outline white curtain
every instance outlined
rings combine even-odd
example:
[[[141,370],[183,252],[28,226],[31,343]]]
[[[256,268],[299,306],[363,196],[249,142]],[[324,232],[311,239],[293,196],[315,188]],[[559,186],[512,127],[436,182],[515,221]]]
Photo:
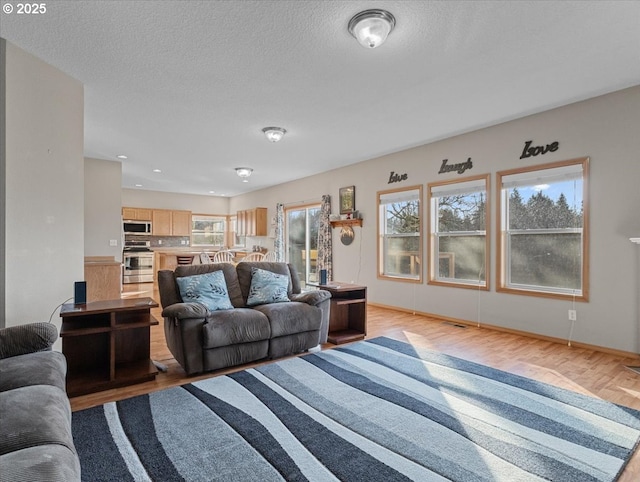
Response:
[[[276,257],[277,262],[285,262],[285,258],[284,221],[284,206],[281,202],[276,205],[276,217],[275,232],[274,249]]]
[[[318,232],[318,252],[317,261],[318,279],[320,279],[319,273],[321,269],[325,269],[327,272],[327,282],[332,281],[332,229],[330,224],[331,204],[331,200],[330,195],[323,195],[322,199]]]

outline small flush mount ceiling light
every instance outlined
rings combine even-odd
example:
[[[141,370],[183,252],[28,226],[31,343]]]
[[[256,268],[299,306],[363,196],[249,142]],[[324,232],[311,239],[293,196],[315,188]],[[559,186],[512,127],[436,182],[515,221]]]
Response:
[[[348,28],[349,32],[356,38],[361,45],[367,48],[375,48],[384,43],[388,36],[395,26],[395,19],[393,15],[385,10],[375,9],[370,9],[357,14],[349,21]]]
[[[287,131],[283,128],[277,127],[266,127],[262,129],[262,131],[270,142],[277,142],[281,140]]]
[[[125,155],[120,154],[122,155],[117,155],[116,158],[123,160],[125,160],[129,158]]]
[[[253,170],[252,168],[242,167],[237,167],[239,168],[235,168],[237,174],[241,179],[242,177],[242,182],[248,182],[247,178],[251,176]]]

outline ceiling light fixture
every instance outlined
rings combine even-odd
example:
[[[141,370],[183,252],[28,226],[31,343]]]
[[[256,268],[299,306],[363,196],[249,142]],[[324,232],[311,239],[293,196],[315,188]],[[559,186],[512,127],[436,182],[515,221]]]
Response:
[[[123,160],[125,160],[129,158],[125,155],[117,155],[116,158]]]
[[[281,140],[287,131],[283,128],[277,127],[266,127],[262,129],[262,131],[270,142],[277,142]]]
[[[375,9],[370,9],[357,14],[349,21],[348,28],[349,32],[356,38],[361,45],[367,48],[375,48],[384,43],[388,36],[395,26],[395,19],[393,15],[385,10]]]
[[[237,167],[239,168],[235,168],[237,174],[241,179],[242,177],[242,182],[248,182],[247,178],[251,176],[253,170],[252,168],[242,167]]]

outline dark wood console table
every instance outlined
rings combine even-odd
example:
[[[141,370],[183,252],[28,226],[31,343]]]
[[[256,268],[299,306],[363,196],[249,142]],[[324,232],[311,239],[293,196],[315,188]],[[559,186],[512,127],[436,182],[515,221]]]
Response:
[[[67,390],[70,397],[155,379],[157,369],[150,358],[150,327],[159,323],[150,313],[150,309],[159,306],[152,298],[135,298],[91,302],[86,304],[64,304],[61,309],[62,325],[60,332],[62,339],[62,350],[67,360],[68,369],[67,378]]]
[[[366,287],[353,284],[337,282],[333,282],[326,285],[318,285],[319,288],[330,292],[332,296],[331,301],[328,341],[334,344],[341,344],[364,339],[366,335]]]

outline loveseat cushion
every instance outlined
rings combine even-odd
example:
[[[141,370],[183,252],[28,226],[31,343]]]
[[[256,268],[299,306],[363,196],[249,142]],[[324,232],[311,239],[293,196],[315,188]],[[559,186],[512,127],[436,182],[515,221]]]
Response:
[[[253,306],[263,304],[286,302],[290,301],[287,293],[290,279],[289,276],[276,273],[270,271],[252,267],[252,276],[250,288],[247,300],[247,306]]]
[[[271,330],[269,321],[265,315],[259,311],[253,309],[243,308],[239,308],[232,310],[211,312],[206,319],[206,323],[202,326],[203,334],[203,349],[207,349],[230,345],[260,341],[269,339],[271,335]]]
[[[269,320],[271,327],[271,339],[287,335],[310,331],[316,331],[320,329],[321,321],[321,311],[318,307],[311,306],[305,303],[295,302],[281,303],[259,305],[254,307],[253,309],[264,314]]]
[[[0,358],[5,358],[39,351],[50,350],[53,344],[58,338],[58,332],[56,326],[50,323],[42,322],[35,322],[22,325],[11,326],[0,330]]]
[[[29,385],[49,385],[54,386],[63,391],[65,390],[66,359],[62,353],[55,351],[44,351],[25,355],[16,356],[0,360],[0,392],[2,392]]]
[[[246,306],[246,300],[248,299],[253,275],[252,272],[252,268],[257,268],[275,273],[280,275],[284,275],[288,277],[287,294],[289,298],[293,293],[293,287],[291,277],[291,272],[288,264],[275,262],[240,262],[236,267],[237,276],[243,299]]]
[[[175,280],[178,277],[198,275],[221,270],[223,271],[229,297],[231,302],[234,307],[244,307],[244,299],[239,285],[235,266],[230,263],[213,263],[207,264],[178,266],[175,271],[165,270],[158,271],[158,279],[159,291],[162,307],[165,308],[174,304],[183,302],[177,283]]]
[[[222,269],[213,272],[197,275],[181,277],[176,278],[182,299],[186,302],[197,302],[201,303],[211,311],[234,309],[230,301],[224,276]]]
[[[56,387],[48,385],[34,385],[10,390],[0,393],[0,418],[2,422],[2,436],[0,436],[0,455],[31,447],[52,444],[62,445],[75,453],[71,431],[71,412],[69,402],[65,392]]]
[[[81,480],[81,471],[78,457],[73,450],[59,444],[45,444],[8,453],[0,456],[0,482],[44,482],[57,481],[72,482]]]

